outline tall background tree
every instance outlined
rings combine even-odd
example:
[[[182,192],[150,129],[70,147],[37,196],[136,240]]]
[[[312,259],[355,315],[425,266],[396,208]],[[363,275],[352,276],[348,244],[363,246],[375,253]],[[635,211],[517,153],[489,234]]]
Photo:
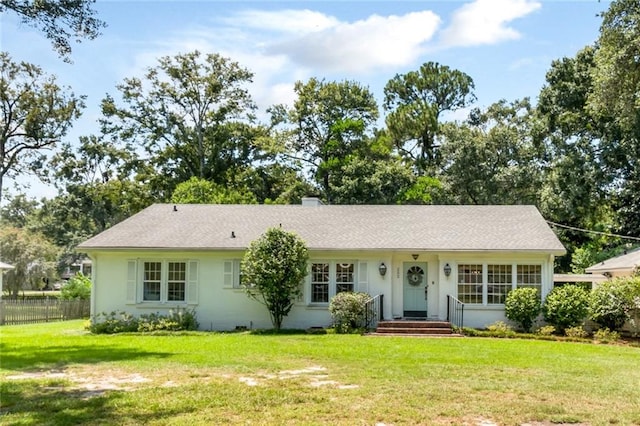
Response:
[[[475,101],[474,83],[471,77],[462,72],[434,62],[427,62],[416,71],[412,71],[406,74],[398,74],[387,83],[384,89],[384,107],[388,112],[386,119],[387,128],[401,155],[412,163],[418,175],[433,175],[438,162],[437,148],[438,144],[437,139],[440,134],[440,120],[443,113],[466,107]]]
[[[97,18],[93,5],[96,0],[0,0],[0,13],[13,12],[20,16],[21,22],[40,30],[50,40],[55,51],[66,60],[70,61],[69,56],[71,52],[71,40],[79,42],[83,39],[93,39],[100,35],[100,31],[106,24]]]
[[[79,117],[84,106],[84,97],[75,95],[70,88],[57,86],[56,77],[47,75],[40,67],[25,62],[15,63],[6,52],[0,52],[0,106],[2,117],[0,124],[0,200],[5,176],[15,176],[39,169],[46,159],[43,150],[53,148],[67,133],[74,119]]]
[[[302,163],[302,169],[309,170],[313,180],[326,200],[332,202],[333,198],[331,180],[352,157],[360,155],[367,151],[368,137],[373,131],[372,127],[378,117],[378,107],[374,97],[369,89],[353,81],[329,82],[312,77],[305,83],[297,81],[294,88],[296,98],[293,107],[277,106],[271,109],[274,123],[284,126],[279,136],[280,144],[276,151]]]
[[[253,125],[255,107],[247,88],[253,74],[235,62],[216,54],[202,54],[196,51],[171,57],[167,56],[159,59],[159,65],[147,70],[144,79],[128,78],[117,86],[121,96],[121,102],[108,95],[102,102],[103,120],[103,132],[112,138],[126,142],[144,156],[149,167],[147,179],[157,198],[168,200],[176,185],[194,176],[224,185],[235,175],[259,159],[254,140],[264,131]]]
[[[618,0],[611,3],[608,10],[604,14],[594,59],[595,65],[593,72],[594,87],[588,98],[588,106],[594,116],[607,118],[613,117],[614,131],[609,132],[606,139],[606,150],[609,154],[606,158],[606,166],[613,175],[618,186],[615,195],[615,209],[619,211],[620,231],[629,235],[640,236],[640,139],[640,69],[637,64],[640,53],[640,3],[636,0]]]

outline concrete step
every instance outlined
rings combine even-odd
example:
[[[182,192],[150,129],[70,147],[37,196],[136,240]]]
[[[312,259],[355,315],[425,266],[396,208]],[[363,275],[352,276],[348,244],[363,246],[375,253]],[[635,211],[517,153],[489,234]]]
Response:
[[[444,336],[453,334],[452,326],[449,322],[443,321],[411,320],[394,320],[392,321],[382,321],[378,322],[377,329],[373,335],[403,335],[407,336],[411,335],[428,336]]]

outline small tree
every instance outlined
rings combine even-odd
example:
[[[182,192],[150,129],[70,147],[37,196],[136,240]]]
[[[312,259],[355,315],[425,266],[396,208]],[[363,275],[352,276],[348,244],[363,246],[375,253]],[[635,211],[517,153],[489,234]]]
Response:
[[[530,331],[534,321],[540,312],[541,308],[541,302],[539,292],[534,288],[518,288],[509,292],[505,301],[505,314],[507,318],[520,324],[526,333]]]
[[[78,273],[69,279],[69,280],[61,289],[60,299],[67,300],[76,300],[74,299],[86,300],[90,298],[91,292],[91,288],[92,284],[89,278],[82,274],[78,272]]]
[[[280,330],[283,319],[290,311],[296,299],[302,292],[301,284],[307,273],[308,252],[304,241],[294,233],[287,232],[279,228],[270,228],[259,238],[251,243],[241,263],[242,277],[242,285],[249,297],[265,305],[268,310],[275,329]]]
[[[554,288],[547,296],[543,308],[544,319],[555,327],[561,334],[567,328],[579,325],[584,320],[588,313],[589,299],[588,293],[584,288],[574,285],[567,285]]]
[[[591,292],[589,302],[589,313],[592,320],[602,327],[607,328],[613,331],[621,328],[625,323],[632,318],[637,308],[637,301],[640,300],[640,277],[626,277],[607,281],[600,284]]]

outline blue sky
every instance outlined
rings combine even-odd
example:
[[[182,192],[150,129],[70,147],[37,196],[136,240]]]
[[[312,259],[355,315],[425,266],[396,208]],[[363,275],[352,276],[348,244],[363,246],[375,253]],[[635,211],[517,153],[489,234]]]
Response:
[[[188,1],[122,1],[98,0],[95,6],[101,19],[108,24],[99,38],[73,45],[72,64],[64,63],[41,34],[9,14],[0,17],[0,47],[15,59],[40,65],[47,73],[56,75],[60,84],[71,86],[75,93],[86,95],[87,108],[65,140],[76,142],[79,136],[98,133],[99,102],[107,93],[117,96],[116,85],[126,77],[141,76],[146,68],[156,66],[158,57],[191,51],[214,52],[235,60],[255,74],[250,90],[261,111],[274,104],[293,102],[293,82],[315,77],[331,80],[355,80],[369,87],[381,103],[384,84],[395,75],[415,70],[424,62],[434,61],[465,72],[474,79],[478,101],[474,106],[485,107],[501,99],[513,100],[528,96],[535,102],[552,60],[574,55],[577,51],[596,40],[601,20],[596,14],[608,8],[608,1],[485,0],[465,1],[218,1],[214,0]],[[32,197],[54,196],[54,190],[23,176],[18,183],[31,183],[26,193]],[[6,191],[15,193],[8,182]]]

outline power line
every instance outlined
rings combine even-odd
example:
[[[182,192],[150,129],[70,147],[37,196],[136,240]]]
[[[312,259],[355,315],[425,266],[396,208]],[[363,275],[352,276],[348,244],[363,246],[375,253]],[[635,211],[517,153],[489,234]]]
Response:
[[[571,230],[587,233],[600,235],[619,238],[624,239],[640,241],[640,237],[625,236],[617,234],[610,233],[598,231],[589,230],[560,224],[547,220],[546,222],[551,225]]]

